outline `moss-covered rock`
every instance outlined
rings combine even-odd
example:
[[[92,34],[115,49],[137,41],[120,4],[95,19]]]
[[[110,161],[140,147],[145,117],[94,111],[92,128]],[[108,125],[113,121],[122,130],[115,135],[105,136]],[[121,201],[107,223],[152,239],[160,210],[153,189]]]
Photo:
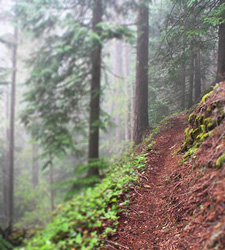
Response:
[[[193,155],[205,140],[212,135],[215,128],[221,125],[224,120],[225,116],[225,84],[224,82],[215,86],[214,89],[207,94],[203,97],[200,103],[195,110],[190,115],[188,121],[189,125],[185,132],[185,138],[182,149],[185,153],[184,157],[186,159]]]

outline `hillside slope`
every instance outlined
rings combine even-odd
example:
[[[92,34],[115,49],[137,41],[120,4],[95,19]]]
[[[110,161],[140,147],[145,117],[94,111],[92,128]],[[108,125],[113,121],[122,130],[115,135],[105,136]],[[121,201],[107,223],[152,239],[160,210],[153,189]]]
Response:
[[[114,249],[117,243],[117,249],[150,250],[191,249],[195,250],[206,249],[225,249],[225,153],[225,122],[224,118],[225,110],[225,83],[221,83],[215,90],[206,95],[193,113],[189,116],[188,127],[185,131],[185,139],[181,148],[184,131],[184,125],[185,115],[175,117],[168,121],[163,127],[160,132],[155,138],[155,146],[148,152],[145,176],[141,176],[140,181],[136,186],[134,191],[130,193],[131,197],[129,207],[121,214],[118,232],[111,240],[111,247],[104,249]],[[180,156],[174,154],[174,152],[181,147]]]
[[[79,196],[58,208],[57,214],[53,222],[49,224],[47,228],[27,243],[21,250],[86,250],[97,249],[108,250],[112,249],[149,250],[191,249],[196,250],[216,249],[220,250],[225,249],[225,124],[225,83],[221,83],[217,88],[204,97],[193,113],[188,118],[188,114],[181,114],[167,120],[139,146],[133,154],[125,155],[121,161],[110,167],[105,179],[94,188],[87,190]]]

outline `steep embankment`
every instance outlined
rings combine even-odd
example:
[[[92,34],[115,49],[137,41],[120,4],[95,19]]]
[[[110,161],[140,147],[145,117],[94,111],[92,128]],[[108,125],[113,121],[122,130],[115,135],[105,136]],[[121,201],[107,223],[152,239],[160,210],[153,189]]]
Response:
[[[125,155],[123,159],[109,169],[105,179],[94,188],[86,190],[82,194],[59,208],[53,222],[49,224],[45,230],[29,241],[25,247],[19,249],[28,250],[88,250],[97,249],[108,250],[112,249],[149,250],[174,250],[190,249],[197,250],[216,249],[220,250],[225,249],[225,121],[225,83],[221,83],[215,90],[205,96],[194,112],[188,117],[184,114],[176,116],[168,120],[158,129],[158,133],[147,138],[134,154]]]
[[[155,138],[155,145],[147,154],[146,172],[144,176],[140,175],[140,180],[131,193],[130,204],[128,208],[121,214],[118,232],[111,240],[111,245],[107,249],[159,250],[180,249],[191,249],[195,250],[206,249],[225,249],[225,133],[225,83],[221,83],[216,89],[205,96],[194,112],[190,115],[188,128],[185,131],[185,140],[179,156],[175,155],[175,151],[181,147],[184,131],[184,115],[174,117],[165,124],[160,132]]]

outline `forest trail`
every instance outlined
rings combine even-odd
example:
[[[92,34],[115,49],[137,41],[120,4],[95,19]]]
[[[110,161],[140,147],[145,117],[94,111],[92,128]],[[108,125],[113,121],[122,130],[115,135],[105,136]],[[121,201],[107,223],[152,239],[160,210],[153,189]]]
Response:
[[[186,115],[183,114],[170,119],[167,124],[163,126],[161,130],[154,139],[155,142],[153,147],[147,151],[147,158],[146,171],[144,175],[140,175],[140,181],[135,188],[130,194],[131,195],[129,207],[121,214],[118,232],[112,241],[117,242],[117,249],[149,250],[178,249],[184,249],[181,244],[181,248],[177,248],[177,245],[170,243],[170,232],[173,232],[174,236],[178,226],[173,227],[175,221],[178,222],[177,214],[170,212],[170,191],[174,189],[180,177],[180,168],[179,161],[181,157],[174,153],[181,145],[184,138],[184,132],[186,125]],[[111,247],[114,249],[115,245]]]

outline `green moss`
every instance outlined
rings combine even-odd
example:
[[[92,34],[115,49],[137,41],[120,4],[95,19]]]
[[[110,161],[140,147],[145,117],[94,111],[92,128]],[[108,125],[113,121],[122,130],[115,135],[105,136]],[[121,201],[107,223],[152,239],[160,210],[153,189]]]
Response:
[[[225,162],[225,152],[217,159],[216,164],[216,166],[217,168],[221,168],[222,166]]]
[[[216,84],[213,88],[213,90],[206,94],[202,97],[201,103],[205,103],[209,97],[213,94],[215,90],[219,85],[220,84]]]
[[[217,97],[217,93],[221,90],[217,87],[221,86],[219,84],[214,87],[214,89],[204,96],[200,104],[196,110],[190,114],[188,121],[190,126],[185,130],[185,139],[183,143],[183,149],[182,147],[183,152],[186,152],[183,159],[187,159],[196,152],[196,151],[207,138],[213,136],[213,132],[215,128],[221,124],[224,119],[225,115],[224,107],[225,107],[223,96],[219,95],[219,93]],[[217,167],[221,167],[221,163],[222,165],[224,160],[225,155],[223,155],[217,159]],[[214,97],[206,103],[207,100],[213,96]]]
[[[205,140],[209,135],[209,130],[214,127],[216,123],[213,119],[209,118],[205,118],[205,116],[201,114],[202,115],[197,115],[196,113],[192,113],[189,117],[189,122],[190,126],[185,131],[185,140],[183,146],[183,150],[187,150],[187,151],[184,156],[184,159],[187,159],[197,151],[197,149]]]
[[[204,123],[206,127],[207,131],[210,131],[214,129],[217,125],[217,121],[216,120],[211,118],[212,117],[209,117],[205,119],[204,122]]]
[[[189,125],[193,120],[195,120],[197,115],[194,113],[193,113],[189,115],[188,121]]]
[[[205,103],[211,94],[213,94],[214,90],[211,91],[202,97],[201,103]]]
[[[198,135],[196,139],[198,140],[196,141],[203,142],[204,142],[207,137],[209,137],[209,133],[202,133]]]

